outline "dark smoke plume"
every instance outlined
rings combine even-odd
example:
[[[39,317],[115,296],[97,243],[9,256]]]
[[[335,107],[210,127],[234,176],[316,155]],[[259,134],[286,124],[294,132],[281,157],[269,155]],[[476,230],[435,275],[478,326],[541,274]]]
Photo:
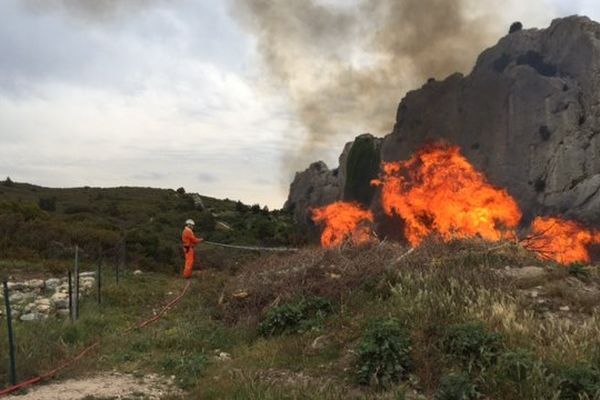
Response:
[[[454,72],[468,73],[478,54],[505,34],[513,17],[537,8],[543,0],[537,0],[524,5],[517,0],[503,2],[467,0],[364,0],[346,1],[322,0],[232,0],[232,14],[256,36],[259,50],[270,74],[286,87],[297,113],[308,133],[308,149],[315,149],[336,135],[344,135],[348,138],[363,132],[382,134],[392,130],[398,103],[407,90],[418,87],[429,78],[442,79]]]

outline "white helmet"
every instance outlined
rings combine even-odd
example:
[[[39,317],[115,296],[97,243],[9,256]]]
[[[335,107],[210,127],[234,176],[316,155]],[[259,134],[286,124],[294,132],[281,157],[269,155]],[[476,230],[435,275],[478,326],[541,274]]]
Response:
[[[186,225],[189,226],[195,226],[195,222],[191,219],[187,219],[185,222]]]

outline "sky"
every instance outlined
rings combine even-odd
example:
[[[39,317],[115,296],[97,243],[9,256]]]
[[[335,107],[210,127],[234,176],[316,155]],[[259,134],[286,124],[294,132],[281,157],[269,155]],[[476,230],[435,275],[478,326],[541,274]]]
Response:
[[[348,129],[307,146],[311,134],[299,114],[292,86],[272,77],[274,70],[267,67],[260,38],[239,13],[240,0],[45,0],[1,0],[0,5],[0,177],[9,176],[12,180],[52,187],[98,186],[143,186],[173,188],[183,187],[189,192],[281,208],[296,168],[321,158],[334,168],[343,144],[363,131]],[[600,6],[591,0],[571,1],[541,0],[546,6],[538,13],[529,9],[523,16],[517,10],[505,17],[522,20],[526,26],[547,26],[553,17],[580,13],[600,21]],[[313,0],[329,7],[357,7],[361,0]],[[389,102],[396,105],[404,94],[399,94]],[[356,57],[350,56],[346,62],[356,64]]]

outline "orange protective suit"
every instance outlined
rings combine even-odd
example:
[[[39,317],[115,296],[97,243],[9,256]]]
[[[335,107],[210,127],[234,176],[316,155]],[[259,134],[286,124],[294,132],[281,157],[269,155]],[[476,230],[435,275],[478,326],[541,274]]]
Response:
[[[198,243],[200,243],[203,239],[195,236],[193,231],[190,227],[185,227],[182,234],[182,239],[183,247],[185,254],[185,265],[183,273],[183,277],[187,279],[191,277],[193,268],[194,260],[194,246]]]

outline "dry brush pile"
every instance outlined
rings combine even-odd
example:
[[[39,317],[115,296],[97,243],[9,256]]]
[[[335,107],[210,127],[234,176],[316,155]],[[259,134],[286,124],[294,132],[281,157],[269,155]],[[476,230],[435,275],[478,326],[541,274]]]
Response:
[[[329,342],[344,349],[340,361],[331,365],[332,371],[359,363],[357,345],[365,340],[372,347],[375,339],[365,339],[364,332],[372,331],[373,321],[392,317],[410,337],[410,370],[398,375],[396,381],[388,373],[386,381],[409,387],[419,393],[438,398],[474,398],[501,393],[504,398],[592,398],[600,388],[600,315],[596,306],[600,300],[600,277],[596,268],[578,265],[568,268],[542,262],[525,250],[511,243],[491,243],[479,240],[459,241],[443,244],[432,240],[412,251],[398,244],[386,243],[358,248],[349,247],[332,250],[312,248],[287,256],[275,256],[249,264],[225,286],[220,302],[225,320],[230,324],[255,324],[268,318],[272,310],[288,305],[308,304],[305,299],[323,299],[338,306],[328,318],[336,321],[320,327],[320,334],[326,334]],[[371,358],[368,365],[378,365]],[[376,375],[373,382],[381,382]]]

